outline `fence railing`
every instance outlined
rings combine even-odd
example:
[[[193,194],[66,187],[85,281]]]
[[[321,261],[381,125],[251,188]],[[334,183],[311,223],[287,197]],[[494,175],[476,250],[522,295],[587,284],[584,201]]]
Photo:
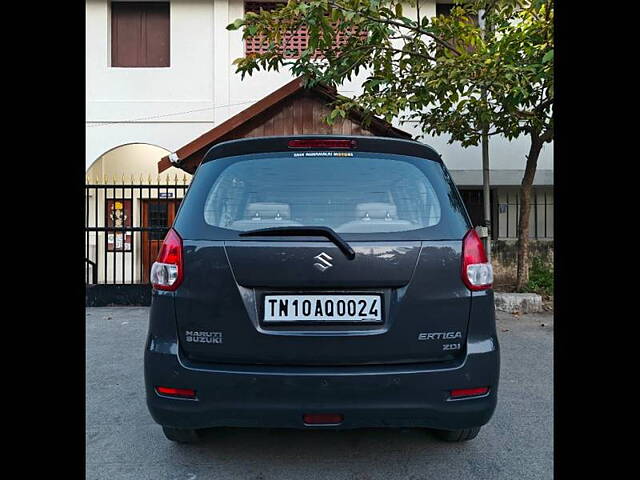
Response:
[[[172,224],[181,201],[189,187],[187,178],[180,179],[174,178],[165,182],[147,183],[142,182],[118,183],[114,181],[108,183],[88,182],[85,186],[85,250],[86,284],[109,284],[128,285],[149,283],[149,270],[156,257],[163,239]]]
[[[517,189],[502,188],[497,192],[493,220],[495,239],[517,239],[518,231],[520,211],[520,195]],[[529,239],[536,239],[549,240],[553,238],[553,188],[534,187],[531,195],[529,225]]]

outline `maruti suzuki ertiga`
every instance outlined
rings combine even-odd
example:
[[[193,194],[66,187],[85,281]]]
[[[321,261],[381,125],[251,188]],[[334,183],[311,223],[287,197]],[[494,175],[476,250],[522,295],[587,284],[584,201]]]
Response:
[[[242,139],[219,144],[210,149],[199,167],[150,273],[153,290],[148,337],[145,350],[145,375],[148,409],[169,439],[180,442],[196,441],[200,429],[223,426],[343,429],[363,427],[421,427],[432,429],[444,440],[461,441],[473,439],[495,410],[499,369],[499,347],[496,339],[491,266],[449,173],[433,148],[415,141],[363,136],[297,136]]]

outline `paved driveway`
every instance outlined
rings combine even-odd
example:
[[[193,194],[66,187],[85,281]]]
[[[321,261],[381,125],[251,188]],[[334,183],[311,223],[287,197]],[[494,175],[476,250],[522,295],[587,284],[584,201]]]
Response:
[[[86,319],[86,479],[183,479],[188,480],[217,479],[245,479],[249,480],[294,479],[368,480],[381,479],[433,480],[510,479],[552,479],[553,452],[552,371],[553,317],[549,315],[525,315],[519,318],[499,312],[498,329],[502,350],[501,383],[497,409],[490,423],[486,425],[475,440],[461,444],[442,443],[424,431],[411,429],[399,430],[371,429],[342,432],[244,429],[223,429],[207,432],[202,444],[189,446],[175,444],[166,440],[159,426],[154,423],[146,409],[143,378],[143,349],[147,327],[148,309],[143,307],[87,308]]]

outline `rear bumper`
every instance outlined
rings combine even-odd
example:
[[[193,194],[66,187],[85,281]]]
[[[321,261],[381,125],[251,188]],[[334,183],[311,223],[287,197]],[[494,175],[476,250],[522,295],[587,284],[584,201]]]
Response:
[[[168,347],[148,342],[145,352],[145,378],[148,408],[154,420],[161,425],[179,428],[206,428],[220,426],[306,428],[423,427],[452,430],[483,425],[489,421],[496,407],[499,370],[499,349],[497,339],[493,336],[467,345],[467,353],[462,363],[452,366],[415,365],[344,367],[291,367],[223,365],[195,366],[180,359],[176,343]],[[336,426],[308,427],[303,421],[303,415],[308,413],[338,413],[344,416],[343,422]],[[156,394],[155,385],[196,389],[197,400],[169,398]],[[449,399],[450,389],[490,386],[490,392],[485,397],[456,400]]]

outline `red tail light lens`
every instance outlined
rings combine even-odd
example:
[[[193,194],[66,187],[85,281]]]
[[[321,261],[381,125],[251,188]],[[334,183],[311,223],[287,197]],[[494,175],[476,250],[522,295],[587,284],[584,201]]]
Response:
[[[304,414],[303,419],[304,423],[309,425],[316,424],[330,425],[331,424],[341,424],[344,418],[342,414]]]
[[[178,234],[171,228],[165,238],[161,247],[157,258],[151,269],[150,278],[153,288],[160,290],[172,291],[176,290],[182,281],[183,277],[183,263],[182,240]]]
[[[461,389],[456,389],[451,391],[450,394],[451,398],[460,398],[467,397],[480,396],[484,395],[489,392],[489,387],[477,387],[479,388]]]
[[[463,243],[462,280],[469,289],[474,291],[483,290],[491,288],[493,280],[493,272],[491,263],[489,263],[487,257],[482,241],[474,229],[472,229],[464,236]]]
[[[191,389],[184,389],[169,387],[157,386],[156,391],[160,394],[164,395],[180,397],[189,398],[195,398],[196,394],[195,390]]]
[[[287,143],[289,148],[320,148],[343,149],[355,149],[358,143],[354,140],[332,140],[328,139],[324,140],[320,139],[311,139],[307,140],[291,140]]]

